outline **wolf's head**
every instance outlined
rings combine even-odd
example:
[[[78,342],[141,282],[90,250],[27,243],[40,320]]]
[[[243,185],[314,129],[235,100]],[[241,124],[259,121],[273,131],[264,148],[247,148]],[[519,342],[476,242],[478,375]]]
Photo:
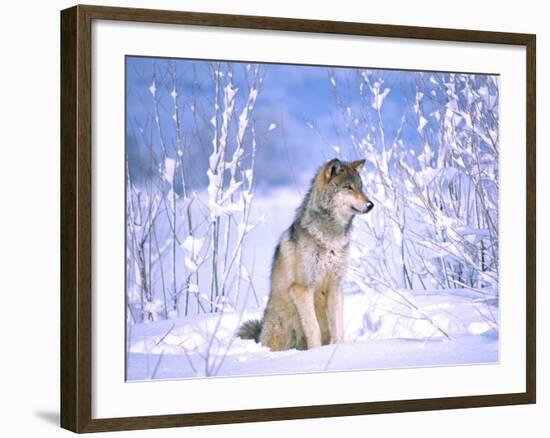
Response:
[[[332,159],[325,164],[321,170],[321,177],[328,191],[332,193],[332,207],[338,209],[336,213],[344,219],[359,214],[364,214],[369,212],[373,209],[374,205],[363,192],[362,182],[358,171],[365,163],[364,159],[351,162],[343,162],[337,159]]]

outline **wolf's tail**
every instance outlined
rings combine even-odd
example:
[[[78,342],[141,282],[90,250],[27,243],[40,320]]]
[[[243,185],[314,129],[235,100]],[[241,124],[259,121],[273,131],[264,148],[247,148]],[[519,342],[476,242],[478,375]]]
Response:
[[[256,343],[258,343],[262,327],[262,320],[250,320],[246,322],[240,327],[238,332],[238,336],[243,339],[254,339]]]

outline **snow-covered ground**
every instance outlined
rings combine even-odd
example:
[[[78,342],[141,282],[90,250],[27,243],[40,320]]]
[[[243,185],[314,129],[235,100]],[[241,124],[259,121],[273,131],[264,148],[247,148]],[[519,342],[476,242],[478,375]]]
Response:
[[[272,352],[253,341],[236,338],[235,333],[240,324],[247,319],[261,316],[261,311],[229,312],[214,314],[204,314],[182,320],[144,323],[131,326],[128,333],[127,380],[185,378],[207,376],[238,376],[327,371],[332,370],[350,370],[493,363],[498,361],[498,305],[496,299],[469,291],[453,289],[448,291],[419,291],[415,293],[401,291],[393,296],[362,293],[347,294],[345,301],[346,340],[341,344],[325,346],[307,351],[292,350],[281,352]]]

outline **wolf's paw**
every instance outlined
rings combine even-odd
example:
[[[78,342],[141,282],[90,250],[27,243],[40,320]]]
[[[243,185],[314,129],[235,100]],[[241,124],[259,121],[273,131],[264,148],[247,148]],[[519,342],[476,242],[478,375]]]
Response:
[[[317,348],[315,347],[320,347],[322,344],[321,340],[321,336],[316,336],[314,335],[307,340],[307,345],[308,349]]]

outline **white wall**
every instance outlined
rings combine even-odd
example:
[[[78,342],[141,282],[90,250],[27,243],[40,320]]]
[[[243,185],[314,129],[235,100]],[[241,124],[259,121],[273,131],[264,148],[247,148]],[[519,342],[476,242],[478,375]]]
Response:
[[[2,56],[0,71],[0,144],[2,148],[0,180],[0,267],[0,375],[3,379],[0,391],[3,409],[0,424],[4,436],[56,436],[69,433],[58,428],[59,282],[59,10],[72,5],[70,1],[47,1],[5,2],[0,20]],[[407,1],[363,2],[348,0],[317,2],[282,0],[264,2],[249,0],[220,1],[211,0],[163,1],[113,0],[106,3],[93,1],[87,3],[142,7],[385,23],[537,33],[538,117],[538,263],[539,403],[535,406],[504,407],[449,411],[207,427],[179,430],[120,433],[112,436],[180,436],[193,437],[247,435],[277,436],[281,434],[301,435],[314,433],[359,436],[397,436],[401,434],[427,437],[500,436],[525,435],[534,437],[543,436],[543,426],[549,422],[544,415],[550,406],[548,395],[549,385],[542,371],[548,360],[548,351],[541,348],[550,328],[542,318],[546,302],[544,294],[549,279],[543,277],[543,260],[549,249],[548,233],[542,225],[549,217],[547,192],[543,194],[545,163],[550,166],[548,154],[542,147],[548,132],[542,124],[550,94],[543,78],[550,75],[546,64],[547,42],[550,35],[543,2],[528,0],[507,4],[497,1],[462,0],[451,5],[440,1]]]

